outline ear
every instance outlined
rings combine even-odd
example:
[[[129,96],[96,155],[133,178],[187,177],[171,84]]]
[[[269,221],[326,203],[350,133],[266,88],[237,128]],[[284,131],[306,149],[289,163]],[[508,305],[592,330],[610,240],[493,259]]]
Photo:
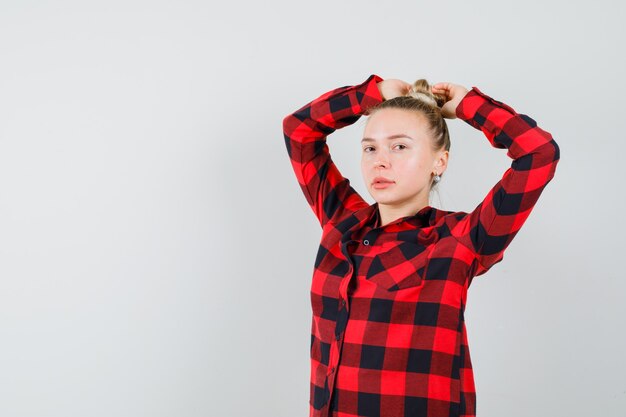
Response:
[[[434,162],[433,170],[435,170],[441,175],[444,173],[447,168],[449,153],[448,151],[444,150],[436,153],[436,156]]]

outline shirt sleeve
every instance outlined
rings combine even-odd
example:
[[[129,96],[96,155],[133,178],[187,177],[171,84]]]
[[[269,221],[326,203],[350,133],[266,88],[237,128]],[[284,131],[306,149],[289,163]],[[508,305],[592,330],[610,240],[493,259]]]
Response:
[[[284,139],[290,159],[298,181],[307,201],[323,228],[329,221],[340,218],[346,213],[355,211],[369,205],[351,186],[349,179],[344,178],[332,160],[326,140],[327,136],[338,129],[354,123],[371,107],[383,101],[376,84],[383,79],[373,73],[360,85],[342,87],[327,92],[283,119]]]
[[[513,161],[500,180],[492,188],[484,199],[473,211],[462,218],[451,231],[452,235],[475,253],[473,276],[484,274],[489,268],[503,259],[503,253],[528,217],[544,188],[553,177],[560,157],[559,147],[550,134],[539,127],[533,119],[524,114],[518,114],[513,108],[486,95],[474,86],[461,101],[456,109],[457,117],[483,132],[493,147],[508,149],[507,154]]]

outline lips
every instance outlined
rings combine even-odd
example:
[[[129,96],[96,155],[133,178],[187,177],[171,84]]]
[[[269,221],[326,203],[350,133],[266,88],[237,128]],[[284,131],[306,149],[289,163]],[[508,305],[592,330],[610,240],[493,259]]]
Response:
[[[393,183],[395,182],[387,178],[378,176],[380,177],[375,177],[372,182],[372,184],[377,184],[377,183],[381,184],[388,183]]]
[[[385,189],[392,186],[395,182],[387,178],[378,176],[380,177],[373,178],[375,179],[372,182],[371,187],[374,189],[381,189],[379,190]]]

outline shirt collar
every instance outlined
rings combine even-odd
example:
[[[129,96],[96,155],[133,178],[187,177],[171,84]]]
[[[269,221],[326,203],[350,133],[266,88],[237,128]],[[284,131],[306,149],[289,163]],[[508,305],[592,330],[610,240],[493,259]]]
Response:
[[[439,210],[434,207],[427,205],[421,209],[416,213],[412,215],[402,217],[386,225],[391,225],[405,222],[416,227],[422,227],[432,225],[436,222]],[[380,214],[378,208],[378,202],[368,206],[366,215],[368,224],[370,224],[374,227],[380,227]]]

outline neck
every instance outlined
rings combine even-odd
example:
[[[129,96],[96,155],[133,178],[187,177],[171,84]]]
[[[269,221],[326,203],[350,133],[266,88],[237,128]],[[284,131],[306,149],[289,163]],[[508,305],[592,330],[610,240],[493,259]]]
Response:
[[[380,228],[401,218],[414,215],[428,205],[428,197],[400,204],[390,204],[378,203],[378,208],[380,219]]]

